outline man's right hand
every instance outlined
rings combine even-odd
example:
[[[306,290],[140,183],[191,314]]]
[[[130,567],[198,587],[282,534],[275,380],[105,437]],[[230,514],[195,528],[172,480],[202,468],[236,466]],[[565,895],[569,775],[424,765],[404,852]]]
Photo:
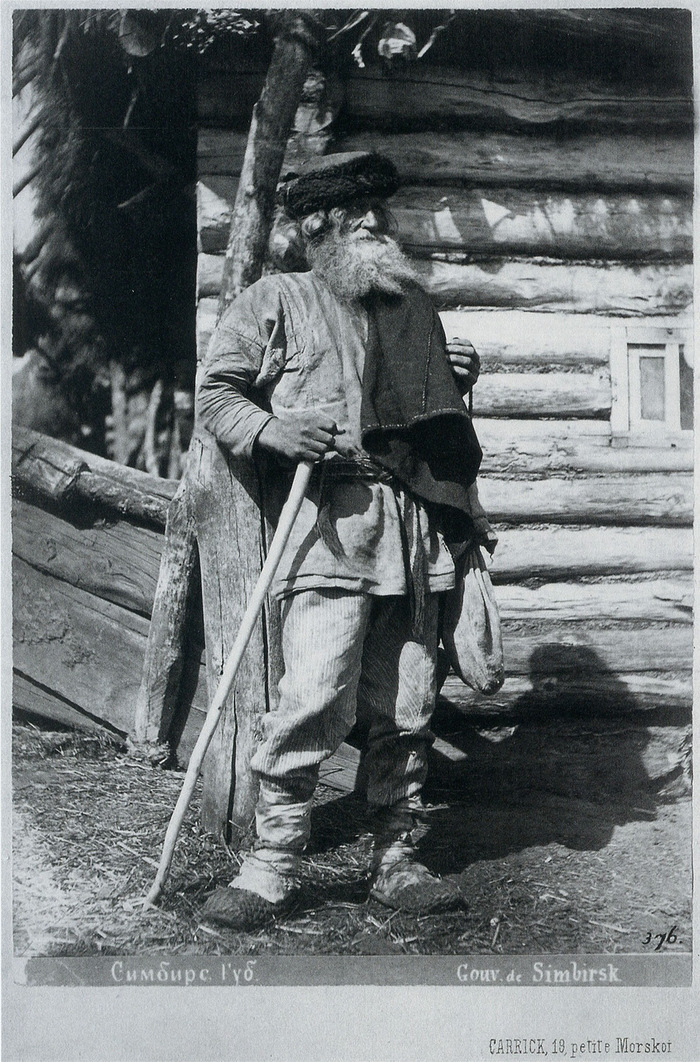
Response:
[[[327,452],[334,448],[334,442],[338,429],[334,420],[325,414],[317,411],[301,412],[289,418],[272,417],[257,437],[257,445],[269,452],[295,462],[304,461],[317,461]]]

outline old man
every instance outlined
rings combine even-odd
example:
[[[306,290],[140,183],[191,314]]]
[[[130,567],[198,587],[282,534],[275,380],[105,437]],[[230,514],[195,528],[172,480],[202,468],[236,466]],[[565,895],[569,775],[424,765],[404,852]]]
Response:
[[[256,815],[257,840],[234,881],[210,895],[202,916],[237,929],[251,929],[288,910],[297,896],[300,859],[309,838],[311,807],[320,764],[337,750],[356,722],[358,708],[370,719],[365,758],[366,793],[374,836],[370,895],[390,907],[432,912],[461,902],[453,884],[435,876],[418,860],[413,837],[424,816],[421,793],[426,778],[431,716],[435,701],[440,599],[455,583],[455,558],[476,536],[469,494],[482,457],[462,396],[478,377],[478,357],[472,348],[449,355],[439,317],[392,234],[393,222],[385,203],[400,183],[392,161],[375,154],[353,151],[316,160],[285,181],[282,192],[284,211],[299,229],[311,271],[266,276],[242,293],[224,316],[212,338],[198,392],[199,423],[238,459],[261,460],[268,476],[302,460],[317,462],[308,492],[278,571],[274,591],[281,602],[283,672],[277,709],[266,716],[266,736],[251,762],[260,784]]]

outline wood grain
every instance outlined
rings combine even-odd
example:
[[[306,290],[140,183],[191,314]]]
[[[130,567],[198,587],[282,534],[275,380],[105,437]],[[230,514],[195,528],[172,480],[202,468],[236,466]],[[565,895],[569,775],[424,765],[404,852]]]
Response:
[[[607,624],[611,622],[680,623],[693,626],[693,591],[692,576],[632,581],[607,581],[589,584],[570,582],[548,583],[535,589],[517,585],[500,585],[497,592],[498,607],[503,621],[533,624],[543,621],[567,624],[589,622]],[[642,630],[639,636],[646,637]]]
[[[413,64],[408,70],[388,72],[375,66],[353,72],[345,83],[345,102],[341,116],[356,126],[368,126],[375,130],[427,130],[448,122],[451,128],[473,129],[484,125],[510,132],[517,128],[538,129],[554,124],[627,130],[655,128],[662,129],[693,128],[692,99],[678,92],[658,90],[652,95],[630,86],[606,84],[592,79],[587,83],[576,77],[563,74],[556,80],[530,80],[519,72],[500,71],[496,78],[478,72],[467,76],[462,71]],[[238,125],[248,120],[262,87],[265,69],[225,72],[213,70],[199,83],[198,113],[201,124],[215,126]]]
[[[14,667],[30,679],[56,692],[60,697],[85,709],[95,718],[104,719],[119,730],[127,732],[132,723],[148,629],[147,620],[114,604],[37,571],[15,556],[13,562],[14,626]]]
[[[670,129],[661,133],[641,130],[604,133],[584,132],[555,136],[531,133],[527,136],[485,129],[475,132],[434,129],[418,133],[367,130],[338,136],[333,151],[376,150],[390,156],[404,182],[492,188],[525,187],[534,189],[603,190],[693,192],[693,135]],[[200,175],[239,176],[245,149],[246,134],[235,130],[201,127],[198,134],[198,168]]]
[[[229,458],[209,435],[202,433],[196,436],[190,449],[192,501],[199,550],[210,699],[214,693],[262,566],[263,535],[256,477],[248,462]],[[205,828],[218,834],[229,821],[244,829],[252,822],[258,786],[250,768],[250,759],[262,739],[262,725],[267,705],[266,656],[262,621],[252,636],[207,755],[203,770],[202,819]]]
[[[484,454],[480,474],[497,473],[515,476],[524,475],[537,476],[552,472],[621,473],[676,472],[691,472],[693,468],[693,446],[612,446],[610,424],[605,420],[547,420],[497,419],[477,416],[475,426]],[[479,383],[473,400],[478,403]]]
[[[693,476],[673,473],[657,474],[648,473],[633,475],[616,474],[607,476],[549,477],[538,479],[494,479],[484,475],[479,480],[479,492],[481,501],[492,520],[499,522],[526,523],[548,522],[552,523],[608,525],[654,525],[658,527],[691,527],[693,520]]]
[[[532,528],[501,529],[491,572],[494,582],[507,583],[520,582],[532,578],[540,578],[548,581],[560,579],[568,581],[585,576],[625,575],[644,572],[691,571],[693,567],[693,534],[689,528],[568,527],[551,525]]]
[[[666,257],[688,260],[692,253],[692,199],[673,195],[590,193],[520,190],[509,187],[493,189],[486,185],[465,189],[423,185],[405,185],[391,200],[391,210],[398,223],[400,240],[413,255],[424,256],[433,251],[454,250],[483,255],[547,255],[560,258],[581,258],[644,259]],[[198,188],[198,228],[202,251],[216,254],[226,248],[238,179],[200,173]]]
[[[458,306],[490,307],[607,314],[614,313],[636,316],[667,314],[687,309],[692,299],[692,270],[690,266],[661,264],[635,267],[615,264],[564,264],[558,261],[526,260],[511,261],[499,259],[488,263],[457,263],[433,260],[416,260],[415,264],[427,289],[442,309]],[[198,294],[204,297],[218,295],[223,269],[223,256],[200,254],[198,262]]]

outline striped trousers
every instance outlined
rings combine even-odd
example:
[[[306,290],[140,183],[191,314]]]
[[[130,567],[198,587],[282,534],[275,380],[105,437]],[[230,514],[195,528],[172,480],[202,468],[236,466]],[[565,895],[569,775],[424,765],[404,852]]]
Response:
[[[261,783],[256,818],[259,847],[300,851],[308,839],[310,805],[321,763],[334,753],[350,732],[359,710],[370,722],[365,764],[368,803],[387,807],[420,794],[427,772],[427,751],[432,739],[429,725],[436,697],[436,673],[438,594],[427,595],[424,641],[417,641],[413,635],[408,596],[385,597],[333,588],[298,591],[282,601],[282,643],[285,671],[279,685],[279,706],[265,717],[265,740],[251,761]]]

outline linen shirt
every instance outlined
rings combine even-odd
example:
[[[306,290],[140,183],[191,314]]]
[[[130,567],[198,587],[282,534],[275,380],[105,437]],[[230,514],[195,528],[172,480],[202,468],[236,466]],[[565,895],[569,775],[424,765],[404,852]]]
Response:
[[[368,315],[360,303],[341,303],[315,272],[266,276],[244,291],[228,310],[214,332],[199,378],[198,422],[235,456],[253,459],[256,439],[271,417],[290,418],[310,410],[324,411],[337,424],[336,452],[329,452],[323,460],[364,457],[360,439],[362,377],[368,333]],[[454,563],[441,534],[433,527],[423,505],[394,484],[360,478],[324,479],[322,504],[327,506],[344,554],[336,558],[320,537],[316,525],[319,503],[319,477],[315,474],[296,521],[272,587],[278,597],[305,588],[338,587],[380,595],[406,594],[406,533],[420,535],[427,560],[429,592],[448,590],[454,585]]]

